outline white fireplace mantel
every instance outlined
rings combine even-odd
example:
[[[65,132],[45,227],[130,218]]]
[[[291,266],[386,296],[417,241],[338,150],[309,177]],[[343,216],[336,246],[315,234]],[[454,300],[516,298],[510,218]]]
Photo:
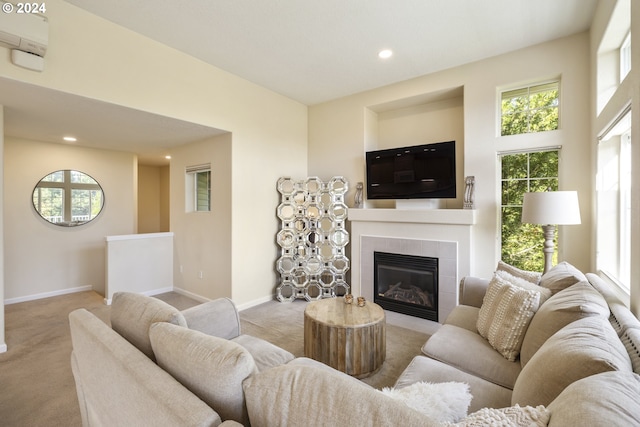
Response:
[[[476,210],[466,209],[429,209],[425,210],[405,209],[359,209],[351,208],[348,214],[350,222],[384,222],[411,223],[463,225],[472,225],[476,223]]]
[[[413,255],[432,256],[439,257],[444,263],[441,267],[441,287],[439,291],[439,321],[442,322],[457,303],[458,299],[458,283],[461,278],[471,273],[471,261],[472,228],[476,221],[476,211],[459,209],[428,209],[424,210],[404,209],[359,209],[351,208],[348,215],[351,226],[351,290],[354,295],[361,295],[368,299],[373,299],[373,287],[371,270],[373,266],[372,257],[373,249],[377,250],[390,248],[392,252]]]

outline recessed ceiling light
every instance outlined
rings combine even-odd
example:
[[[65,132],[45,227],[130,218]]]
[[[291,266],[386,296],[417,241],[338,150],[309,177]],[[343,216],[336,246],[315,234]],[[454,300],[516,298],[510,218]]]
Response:
[[[171,156],[170,155],[166,155],[165,158],[165,159],[170,160],[171,158]]]
[[[77,138],[69,136],[67,136],[63,137],[64,140],[68,142],[76,142],[77,140]]]
[[[381,50],[378,54],[379,58],[383,59],[387,59],[391,57],[393,54],[393,52],[389,49],[383,49],[385,50]]]

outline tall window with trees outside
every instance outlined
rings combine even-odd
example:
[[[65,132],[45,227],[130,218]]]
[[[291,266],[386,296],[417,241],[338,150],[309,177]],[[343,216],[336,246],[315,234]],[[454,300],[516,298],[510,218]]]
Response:
[[[554,191],[558,190],[558,163],[559,153],[558,148],[526,152],[502,153],[500,157],[501,163],[501,257],[503,261],[523,269],[534,271],[542,271],[544,267],[543,242],[540,226],[521,223],[522,203],[525,192]],[[559,81],[553,81],[501,92],[501,130],[501,136],[515,135],[554,130],[559,129]],[[553,258],[557,263],[557,251]]]
[[[501,257],[503,261],[523,269],[533,271],[543,271],[544,266],[543,243],[542,233],[539,225],[529,224],[522,224],[521,219],[523,197],[526,192],[554,191],[558,190],[558,150],[508,154],[501,155],[501,186],[502,190],[501,215]],[[557,264],[557,250],[553,256],[553,262]],[[557,240],[557,228],[556,235],[554,240]]]

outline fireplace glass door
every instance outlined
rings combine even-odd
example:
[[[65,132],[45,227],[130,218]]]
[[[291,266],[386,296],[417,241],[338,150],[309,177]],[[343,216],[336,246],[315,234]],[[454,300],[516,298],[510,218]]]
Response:
[[[436,258],[380,252],[374,252],[374,301],[385,309],[438,322],[438,259]]]

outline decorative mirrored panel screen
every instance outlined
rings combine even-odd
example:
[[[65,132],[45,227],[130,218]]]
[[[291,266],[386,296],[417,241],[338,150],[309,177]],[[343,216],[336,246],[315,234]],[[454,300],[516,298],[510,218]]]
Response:
[[[76,170],[58,170],[47,175],[40,180],[35,187],[32,196],[33,205],[35,209],[44,220],[56,225],[70,227],[84,224],[96,218],[102,210],[104,203],[104,193],[97,181],[87,174]]]
[[[318,177],[311,177],[301,181],[296,181],[284,176],[278,181],[277,188],[282,197],[276,213],[281,222],[281,229],[275,238],[281,249],[281,256],[277,261],[277,269],[281,276],[281,281],[277,289],[277,299],[283,302],[303,298],[308,301],[344,295],[349,292],[349,286],[344,280],[344,275],[349,268],[349,261],[344,255],[344,248],[349,242],[349,234],[345,227],[348,209],[344,201],[344,196],[348,189],[348,182],[342,177],[334,177],[328,182],[322,182]]]

